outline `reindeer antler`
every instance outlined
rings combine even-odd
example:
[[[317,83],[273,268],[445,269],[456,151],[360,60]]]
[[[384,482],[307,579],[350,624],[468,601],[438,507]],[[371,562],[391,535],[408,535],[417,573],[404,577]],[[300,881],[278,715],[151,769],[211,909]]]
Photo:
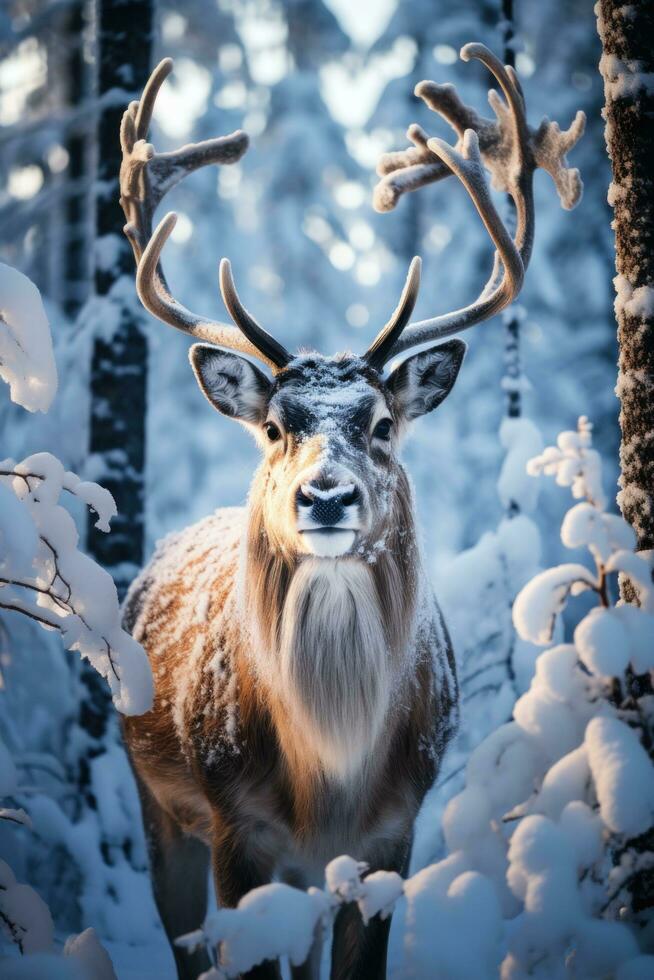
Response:
[[[534,170],[540,166],[552,175],[563,208],[572,209],[581,198],[582,184],[578,170],[567,168],[566,154],[584,133],[585,113],[578,111],[569,129],[562,133],[557,123],[544,119],[535,131],[526,121],[524,97],[516,74],[510,66],[503,66],[497,57],[482,44],[472,43],[461,48],[460,56],[465,61],[472,59],[480,60],[496,78],[506,101],[494,90],[489,91],[489,102],[496,116],[495,120],[485,119],[461,101],[453,85],[423,81],[415,88],[415,94],[450,123],[459,138],[453,147],[441,139],[431,138],[417,125],[410,126],[407,135],[412,144],[407,150],[383,155],[377,169],[382,178],[375,189],[373,203],[376,210],[384,212],[394,208],[402,194],[452,175],[457,176],[470,195],[497,249],[492,274],[476,301],[468,307],[427,320],[409,324],[387,352],[388,356],[466,329],[496,314],[512,302],[520,291],[533,246],[534,216],[532,181]],[[512,239],[493,204],[484,169],[490,172],[494,189],[510,193],[516,207],[516,232]],[[370,347],[367,357],[375,350],[379,336]]]
[[[246,311],[238,298],[227,259],[222,261],[220,282],[223,298],[236,327],[198,316],[179,303],[170,293],[160,263],[161,252],[176,222],[176,215],[171,212],[166,215],[153,233],[152,226],[154,212],[165,194],[186,175],[205,165],[234,163],[242,157],[248,147],[248,136],[242,131],[182,147],[176,151],[159,154],[146,140],[156,98],[162,84],[173,68],[172,58],[160,62],[150,76],[140,100],[131,103],[123,116],[120,135],[123,157],[120,173],[120,202],[127,220],[124,230],[131,244],[137,264],[136,287],[141,302],[154,316],[196,338],[251,355],[263,360],[274,371],[286,365],[292,357]]]

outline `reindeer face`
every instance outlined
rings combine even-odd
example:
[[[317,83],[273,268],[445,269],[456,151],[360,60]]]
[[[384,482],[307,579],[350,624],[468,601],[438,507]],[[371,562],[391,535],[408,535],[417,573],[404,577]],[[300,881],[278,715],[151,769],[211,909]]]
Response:
[[[327,358],[317,354],[298,355],[272,381],[246,359],[203,344],[192,347],[191,360],[202,391],[219,411],[245,424],[254,434],[265,455],[252,487],[271,543],[288,555],[305,553],[332,559],[346,554],[369,558],[384,545],[385,531],[392,517],[401,469],[397,450],[409,421],[435,408],[453,387],[466,347],[461,341],[452,341],[408,359],[384,380],[380,373],[360,358],[348,354]]]
[[[276,539],[299,552],[331,558],[372,546],[371,538],[380,537],[392,501],[397,475],[392,400],[378,374],[355,357],[325,358],[309,354],[292,361],[288,368],[277,376],[268,404],[263,428],[266,454],[264,469],[268,474],[265,495],[265,521]]]

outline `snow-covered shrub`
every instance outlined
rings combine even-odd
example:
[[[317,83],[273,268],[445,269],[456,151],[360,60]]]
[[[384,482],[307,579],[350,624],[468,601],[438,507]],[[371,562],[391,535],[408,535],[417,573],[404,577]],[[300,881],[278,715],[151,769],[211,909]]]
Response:
[[[456,556],[441,573],[435,575],[436,590],[452,640],[457,659],[461,698],[461,724],[455,741],[448,750],[438,782],[428,795],[419,816],[412,861],[412,871],[424,867],[443,854],[443,840],[439,831],[445,806],[454,794],[462,788],[466,763],[470,755],[489,734],[510,719],[516,698],[527,689],[532,679],[538,648],[517,636],[512,621],[512,606],[518,592],[541,568],[541,536],[533,517],[538,501],[538,484],[527,475],[526,466],[529,459],[543,450],[541,433],[529,418],[507,418],[502,419],[499,436],[505,455],[497,482],[497,493],[504,515],[494,530],[486,531],[475,545]]]
[[[64,494],[90,508],[97,516],[96,526],[107,532],[116,510],[112,496],[99,485],[81,480],[50,453],[37,453],[17,463],[10,458],[0,462],[0,608],[21,614],[49,630],[58,630],[67,649],[76,650],[108,681],[117,709],[130,715],[149,710],[152,698],[152,677],[144,650],[121,627],[117,592],[110,576],[78,549],[79,536],[74,520],[60,502]],[[48,323],[38,291],[23,274],[0,264],[0,375],[9,384],[12,399],[31,411],[47,411],[56,392],[57,379]],[[0,861],[0,924],[21,953],[53,954],[53,926],[49,908],[30,886],[18,883],[9,866]],[[108,980],[115,974],[92,929],[70,940],[63,952],[70,963],[42,961],[20,966],[2,961],[3,976],[56,976]],[[0,742],[0,799],[19,793],[16,769],[8,749]],[[21,808],[0,807],[0,820],[30,826],[30,820]],[[45,797],[34,801],[43,805]]]
[[[605,512],[600,459],[591,444],[591,426],[582,416],[577,431],[560,433],[557,447],[549,447],[529,463],[529,473],[552,475],[580,501],[567,514],[560,529],[563,542],[569,548],[588,548],[595,568],[575,562],[540,572],[520,591],[512,615],[521,639],[546,646],[570,597],[589,590],[599,602],[574,628],[573,642],[552,646],[539,656],[530,689],[516,702],[512,721],[498,729],[472,754],[466,769],[466,789],[449,803],[443,822],[449,852],[491,879],[508,920],[508,953],[500,969],[503,979],[651,975],[654,959],[635,959],[653,947],[650,880],[654,866],[654,766],[652,762],[652,699],[650,675],[654,664],[654,594],[648,562],[634,553],[635,535],[623,519]],[[622,604],[618,598],[616,573],[627,573],[639,593],[640,607]]]

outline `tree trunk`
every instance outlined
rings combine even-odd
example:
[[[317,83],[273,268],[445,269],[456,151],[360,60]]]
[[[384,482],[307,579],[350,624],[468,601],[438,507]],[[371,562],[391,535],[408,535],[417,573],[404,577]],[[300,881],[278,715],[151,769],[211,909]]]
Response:
[[[600,64],[605,93],[605,136],[613,177],[607,200],[613,206],[617,272],[615,309],[618,327],[619,367],[616,391],[620,400],[621,470],[618,502],[624,517],[636,531],[638,551],[646,552],[654,550],[654,211],[652,169],[654,156],[654,5],[650,0],[634,0],[626,6],[621,0],[599,0],[596,10],[603,52]],[[654,905],[654,876],[650,867],[654,844],[654,827],[650,831],[618,848],[613,859],[617,866],[625,853],[634,852],[642,862],[629,881],[630,902],[629,916],[634,924],[651,930],[651,910]],[[653,695],[650,675],[634,676],[629,670],[626,681],[627,707],[639,706],[635,716],[644,718],[642,703]],[[654,750],[647,724],[638,724],[640,739],[654,762]],[[629,602],[638,602],[637,592],[627,578],[621,582],[622,597]]]
[[[74,318],[80,310],[88,295],[90,274],[89,247],[89,196],[85,183],[89,168],[89,141],[82,122],[69,133],[66,142],[68,161],[66,176],[68,191],[65,204],[65,213],[63,261],[63,307],[68,316]],[[67,102],[69,107],[79,107],[90,97],[88,70],[84,57],[84,36],[87,25],[87,0],[76,0],[71,5],[66,22],[64,38],[68,53],[67,64]]]
[[[621,0],[600,0],[596,8],[603,53],[600,65],[605,87],[605,135],[614,180],[609,190],[609,203],[613,206],[617,269],[615,309],[618,323],[619,371],[616,391],[621,402],[620,421],[622,437],[620,454],[621,472],[618,502],[624,516],[636,532],[639,550],[654,549],[654,211],[652,169],[654,158],[654,6],[650,0],[634,0],[626,6]]]
[[[113,90],[125,94],[101,110],[97,135],[96,238],[94,254],[95,303],[88,309],[95,335],[91,367],[91,408],[90,431],[91,477],[112,492],[118,511],[108,535],[96,529],[91,515],[88,526],[87,545],[90,555],[112,574],[121,600],[143,561],[144,527],[144,482],[147,351],[143,312],[134,292],[134,256],[122,230],[125,218],[119,204],[118,180],[121,158],[119,135],[122,113],[131,99],[138,98],[149,76],[153,21],[153,0],[100,0],[96,6],[97,50],[97,95],[100,100]],[[79,721],[92,740],[91,756],[102,751],[102,743],[112,709],[107,685],[94,670],[88,669],[81,674],[86,690]]]
[[[149,75],[153,19],[151,0],[102,0],[98,5],[98,95],[100,99],[113,89],[125,91],[124,103],[107,106],[101,113],[98,130],[98,153],[96,214],[95,289],[97,297],[105,298],[108,322],[100,323],[92,359],[91,389],[92,393],[90,451],[96,457],[93,476],[113,493],[118,511],[109,536],[89,527],[89,549],[96,560],[112,573],[121,599],[143,560],[144,500],[145,413],[147,350],[142,314],[134,293],[134,258],[122,231],[124,219],[119,203],[118,177],[121,159],[119,132],[121,117],[128,101],[139,95]]]

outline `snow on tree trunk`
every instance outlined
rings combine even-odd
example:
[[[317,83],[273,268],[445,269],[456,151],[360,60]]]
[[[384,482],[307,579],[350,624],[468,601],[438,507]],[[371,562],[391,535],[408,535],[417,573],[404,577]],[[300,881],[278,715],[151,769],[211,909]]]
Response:
[[[609,204],[613,206],[617,269],[615,310],[618,323],[619,365],[617,393],[621,403],[620,422],[622,433],[620,490],[618,501],[623,514],[635,530],[640,551],[654,549],[654,211],[652,169],[654,157],[654,6],[650,0],[635,0],[626,6],[619,0],[600,0],[595,7],[603,50],[600,66],[605,88],[605,136],[612,167],[613,181],[609,189]]]
[[[82,324],[94,337],[91,365],[90,456],[86,475],[91,479],[99,478],[114,498],[117,508],[113,542],[87,523],[87,548],[92,557],[112,575],[120,600],[142,562],[144,541],[144,484],[147,351],[143,312],[134,290],[134,262],[130,246],[122,231],[124,220],[119,201],[118,181],[121,159],[119,133],[122,114],[130,100],[138,97],[149,75],[153,20],[152,0],[102,0],[97,4],[96,29],[97,96],[106,100],[98,121],[96,186],[95,190],[96,236],[94,255],[94,293],[79,317]],[[108,881],[114,868],[119,867],[130,888],[137,888],[142,864],[142,846],[133,833],[138,824],[135,800],[126,801],[127,826],[118,833],[102,794],[108,760],[127,765],[120,749],[117,721],[105,684],[87,664],[82,663],[79,717],[81,732],[77,769],[78,791],[97,829],[98,843],[106,863],[102,870],[103,902],[110,908],[119,903],[114,885]]]
[[[119,4],[104,0],[98,6],[98,97],[116,89],[125,91],[125,99],[105,107],[99,120],[96,212],[95,293],[104,302],[97,305],[96,337],[92,362],[91,390],[92,394],[90,450],[94,457],[94,476],[99,476],[117,501],[118,515],[112,542],[89,527],[89,548],[94,557],[112,573],[121,598],[142,562],[144,533],[144,476],[147,349],[143,320],[133,287],[134,262],[131,249],[121,230],[125,221],[119,204],[118,177],[122,157],[118,135],[122,114],[128,101],[142,90],[149,75],[153,11],[150,1],[128,0]]]
[[[616,391],[620,400],[621,464],[619,506],[636,533],[637,547],[642,553],[654,550],[654,214],[652,164],[654,157],[654,7],[649,0],[638,0],[625,6],[616,0],[601,0],[594,6],[603,50],[600,65],[605,94],[605,136],[612,169],[608,200],[613,209],[616,253],[615,310],[618,324],[619,370]],[[654,826],[630,841],[616,854],[616,865],[631,848],[640,858],[629,883],[630,903],[634,915],[650,907],[654,897],[654,881],[649,863],[654,853]],[[634,670],[628,675],[625,694],[629,701],[637,705],[641,697],[651,696],[652,686],[651,675]],[[622,597],[628,602],[639,604],[638,585],[632,577],[622,576]],[[650,730],[644,744],[654,760],[654,744]]]

